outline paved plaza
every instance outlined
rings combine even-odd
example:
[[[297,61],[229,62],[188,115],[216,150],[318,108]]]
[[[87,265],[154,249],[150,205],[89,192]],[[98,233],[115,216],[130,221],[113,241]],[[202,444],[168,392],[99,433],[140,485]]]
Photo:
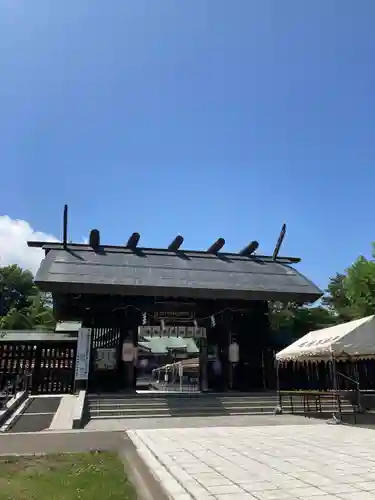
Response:
[[[127,433],[138,449],[139,453],[174,500],[234,500],[238,499],[269,500],[366,500],[375,499],[375,432],[369,429],[320,424],[316,425],[292,425],[276,426],[184,428],[131,430]]]
[[[195,417],[171,417],[151,418],[97,419],[89,421],[85,429],[91,431],[112,431],[142,429],[156,429],[210,427],[238,427],[278,425],[282,426],[287,425],[325,425],[324,420],[311,419],[295,415],[264,415],[258,415],[215,416]]]

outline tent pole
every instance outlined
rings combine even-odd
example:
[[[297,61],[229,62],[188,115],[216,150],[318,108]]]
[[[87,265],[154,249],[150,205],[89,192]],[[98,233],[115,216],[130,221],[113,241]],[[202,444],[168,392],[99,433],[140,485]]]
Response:
[[[332,354],[332,358],[331,359],[332,363],[333,383],[333,387],[336,404],[336,416],[341,422],[341,416],[342,418],[341,411],[341,406],[339,390],[337,380],[337,373],[336,360],[334,356],[334,354]]]
[[[360,374],[358,366],[358,359],[354,364],[355,378],[357,382],[357,410],[360,412],[362,412],[361,398],[360,385]]]
[[[280,386],[280,381],[279,366],[279,362],[280,361],[276,360],[276,382],[277,398],[279,407],[282,412],[282,402]]]
[[[262,374],[263,390],[266,390],[267,388],[265,368],[264,350],[262,349],[261,353],[262,367]]]

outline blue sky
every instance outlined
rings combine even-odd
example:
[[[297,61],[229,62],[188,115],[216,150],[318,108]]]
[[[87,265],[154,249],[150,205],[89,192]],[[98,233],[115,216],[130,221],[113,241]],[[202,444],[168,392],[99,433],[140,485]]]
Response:
[[[224,237],[229,251],[237,251],[252,239],[259,239],[261,252],[271,253],[283,221],[289,225],[282,253],[302,257],[300,269],[324,288],[330,275],[345,268],[361,253],[367,254],[375,237],[373,221],[375,95],[374,36],[375,8],[374,0],[234,0],[127,0],[97,1],[3,0],[0,4],[0,143],[1,177],[0,215],[27,221],[34,229],[60,236],[63,204],[70,204],[70,237],[80,241],[92,227],[100,228],[105,243],[122,244],[133,230],[141,233],[141,243],[146,246],[166,246],[178,232],[185,236],[185,248],[206,248],[215,238]]]

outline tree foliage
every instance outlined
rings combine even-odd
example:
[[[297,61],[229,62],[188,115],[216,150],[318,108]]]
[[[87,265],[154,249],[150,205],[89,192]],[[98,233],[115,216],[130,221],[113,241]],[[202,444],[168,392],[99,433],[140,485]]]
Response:
[[[327,289],[327,295],[324,301],[327,306],[338,315],[340,321],[347,321],[375,314],[375,245],[373,244],[372,258],[368,259],[361,255],[343,274],[337,274],[331,279]]]
[[[0,268],[0,329],[28,329],[41,328],[53,330],[55,325],[52,308],[50,304],[48,296],[40,292],[35,285],[33,276],[31,272],[27,270],[22,270],[18,265],[12,265]]]
[[[334,325],[337,321],[337,317],[329,308],[322,306],[311,307],[305,306],[301,306],[292,302],[286,304],[278,303],[272,303],[270,306],[270,322],[272,330],[278,332],[283,333],[286,339],[290,341],[301,337],[310,331],[323,328]]]
[[[319,306],[313,307],[300,306],[293,303],[284,304],[272,303],[270,310],[271,327],[274,331],[287,332],[291,338],[299,338],[310,331],[375,314],[375,244],[373,244],[372,258],[368,259],[363,256],[358,257],[356,261],[342,273],[336,273],[330,280],[324,297]]]
[[[351,319],[351,310],[350,302],[346,294],[344,283],[346,278],[346,274],[340,273],[335,273],[337,274],[330,279],[325,295],[322,302],[329,310],[336,313],[340,321],[347,321]]]

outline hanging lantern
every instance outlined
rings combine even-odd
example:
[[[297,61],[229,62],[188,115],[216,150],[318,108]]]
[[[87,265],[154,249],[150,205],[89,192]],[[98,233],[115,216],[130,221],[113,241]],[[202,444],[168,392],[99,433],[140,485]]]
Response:
[[[237,342],[235,341],[234,341],[230,344],[229,349],[228,356],[230,363],[235,364],[237,364],[239,361],[239,346]]]

